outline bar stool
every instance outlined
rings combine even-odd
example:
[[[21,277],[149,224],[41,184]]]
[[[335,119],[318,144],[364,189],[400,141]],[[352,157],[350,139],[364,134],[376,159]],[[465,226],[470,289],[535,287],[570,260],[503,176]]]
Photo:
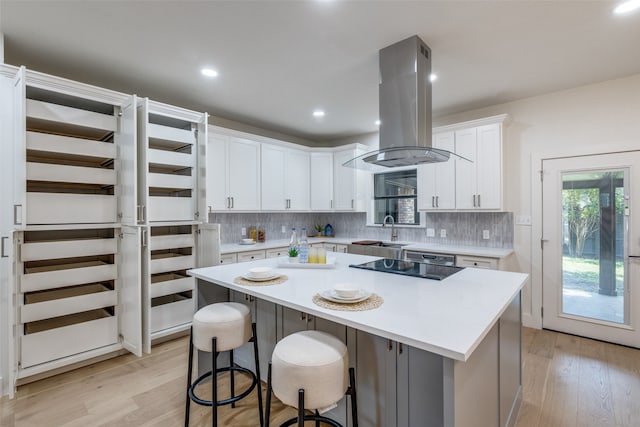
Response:
[[[291,334],[277,343],[274,349],[268,372],[265,423],[269,427],[270,407],[272,391],[284,404],[298,408],[298,415],[282,424],[280,427],[292,426],[297,423],[298,427],[303,427],[305,421],[315,421],[317,427],[321,421],[335,427],[343,427],[336,421],[319,414],[331,408],[346,394],[350,396],[353,427],[358,427],[354,368],[348,368],[348,355],[346,346],[337,338],[324,332],[310,330]],[[314,410],[314,415],[305,415],[305,409]]]
[[[258,348],[256,336],[256,324],[251,322],[251,315],[248,307],[239,303],[226,302],[208,305],[195,312],[192,323],[190,340],[188,370],[185,418],[185,427],[189,426],[190,404],[192,400],[198,404],[212,407],[212,426],[217,427],[217,407],[230,404],[235,408],[235,402],[247,396],[257,385],[260,426],[264,425],[263,415],[262,394],[260,383]],[[256,374],[248,369],[235,365],[233,359],[233,350],[249,342],[253,342]],[[212,362],[211,371],[204,373],[192,382],[193,356],[194,347],[199,350],[212,353]],[[231,397],[224,400],[217,400],[217,373],[230,372],[230,381]],[[250,375],[252,382],[248,388],[237,396],[235,394],[234,373],[238,371]],[[209,376],[212,376],[212,400],[204,400],[195,395],[195,388]],[[217,363],[217,357],[219,352],[229,351],[230,359],[229,366],[218,368]]]

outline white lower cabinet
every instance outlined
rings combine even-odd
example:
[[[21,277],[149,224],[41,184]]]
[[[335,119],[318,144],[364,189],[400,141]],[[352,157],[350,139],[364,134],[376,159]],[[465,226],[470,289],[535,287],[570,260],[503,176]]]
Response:
[[[456,266],[461,267],[467,267],[489,269],[496,270],[500,269],[500,260],[496,258],[481,257],[473,256],[462,255],[458,255],[456,258]]]
[[[144,304],[144,320],[143,325],[144,347],[146,352],[151,352],[151,341],[162,336],[188,329],[195,311],[195,304],[193,294],[195,287],[195,279],[187,275],[186,271],[196,267],[196,242],[195,235],[197,225],[174,225],[166,226],[145,227],[143,232],[147,235],[143,240],[143,254],[142,259],[143,283],[142,289]]]
[[[17,232],[16,241],[18,257],[15,262],[18,286],[15,290],[17,326],[16,330],[17,378],[23,378],[113,351],[123,347],[137,354],[141,354],[139,295],[139,259],[128,256],[138,250],[138,232],[117,228],[98,228],[94,229],[61,229]]]

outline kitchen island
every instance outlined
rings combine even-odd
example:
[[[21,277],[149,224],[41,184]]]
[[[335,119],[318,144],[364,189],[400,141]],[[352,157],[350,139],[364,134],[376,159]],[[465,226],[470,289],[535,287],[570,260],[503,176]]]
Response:
[[[267,362],[275,341],[296,330],[313,327],[335,333],[348,344],[351,365],[356,367],[360,421],[362,426],[510,426],[515,420],[521,392],[520,351],[520,291],[527,278],[526,274],[467,268],[441,281],[350,268],[349,264],[360,264],[377,258],[350,254],[335,254],[335,268],[323,269],[278,268],[287,258],[266,259],[252,262],[197,269],[188,272],[198,279],[198,306],[245,296],[254,309],[261,349],[261,365]],[[385,301],[379,308],[366,311],[340,311],[323,308],[313,303],[313,296],[333,287],[336,282],[348,282],[382,297]],[[235,284],[234,280],[255,266],[271,266],[289,278],[284,283],[267,286],[250,286]]]

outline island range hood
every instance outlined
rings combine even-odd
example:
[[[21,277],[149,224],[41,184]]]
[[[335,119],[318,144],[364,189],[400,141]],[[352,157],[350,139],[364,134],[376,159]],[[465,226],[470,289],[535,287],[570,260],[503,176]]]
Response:
[[[448,161],[451,156],[462,157],[445,150],[432,148],[432,94],[430,77],[431,73],[431,49],[416,35],[379,50],[380,83],[379,88],[379,113],[380,119],[379,150],[369,152],[344,163],[343,166],[374,171],[392,167],[398,167]]]

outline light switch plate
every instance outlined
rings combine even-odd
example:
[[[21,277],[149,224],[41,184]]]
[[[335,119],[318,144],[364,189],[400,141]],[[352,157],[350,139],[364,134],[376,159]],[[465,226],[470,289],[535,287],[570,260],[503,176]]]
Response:
[[[488,230],[483,230],[482,234],[482,238],[485,239],[489,239],[490,237],[490,231]]]
[[[441,229],[440,232],[440,237],[442,238],[446,238],[447,234],[446,229]]]
[[[241,233],[242,237],[246,237],[246,227],[242,227],[241,229]]]
[[[518,225],[532,225],[531,215],[516,215],[515,220],[515,224]]]
[[[426,233],[427,237],[435,237],[435,230],[432,228],[427,228]]]
[[[286,229],[284,225],[283,225],[281,229],[281,231],[283,234],[286,233]]]

